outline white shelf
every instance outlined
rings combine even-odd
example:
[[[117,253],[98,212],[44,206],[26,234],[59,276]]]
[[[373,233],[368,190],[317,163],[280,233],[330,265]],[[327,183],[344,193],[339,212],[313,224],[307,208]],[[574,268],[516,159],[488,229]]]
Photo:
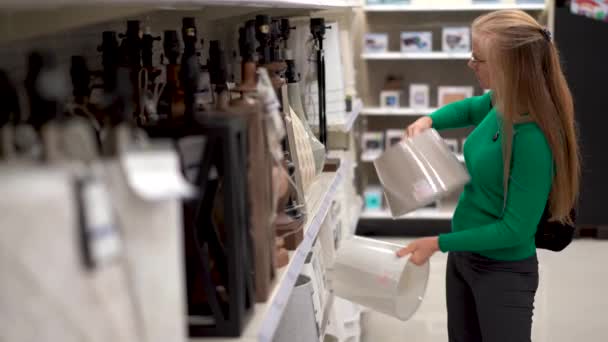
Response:
[[[547,6],[544,4],[506,4],[498,3],[494,4],[490,3],[488,4],[479,4],[457,5],[445,5],[435,6],[411,5],[407,4],[399,5],[372,5],[364,6],[364,11],[369,12],[437,12],[444,11],[442,12],[457,11],[490,11],[506,9],[517,9],[535,11],[542,11]]]
[[[204,6],[258,7],[283,8],[322,9],[336,7],[352,7],[357,6],[358,0],[90,0],[86,1],[78,0],[5,0],[0,2],[0,9],[44,9],[59,8],[71,6],[85,7],[89,6],[131,6],[139,5],[152,6],[158,8],[192,8]]]
[[[380,156],[380,154],[362,154],[361,157],[361,161],[366,163],[370,163],[372,162]],[[455,155],[460,162],[465,162],[465,158],[463,154],[459,153],[456,153]]]
[[[301,272],[307,255],[310,251],[335,196],[347,170],[349,165],[343,162],[337,172],[323,173],[311,186],[307,195],[307,207],[309,211],[304,229],[304,239],[295,252],[291,254],[289,264],[281,269],[277,270],[276,283],[268,301],[264,303],[259,303],[255,305],[254,315],[240,338],[192,338],[189,342],[228,342],[232,341],[249,342],[271,342],[298,276]]]
[[[379,107],[366,107],[361,111],[361,115],[370,116],[418,116],[427,115],[432,113],[438,109],[436,108],[417,108],[403,107],[399,108]]]
[[[361,156],[361,160],[362,162],[371,163],[381,155],[380,151],[379,153],[363,153]]]
[[[453,209],[423,208],[407,214],[394,220],[419,220],[423,219],[432,220],[451,220],[453,216]],[[392,219],[390,211],[386,210],[382,210],[376,211],[366,210],[361,214],[360,219]]]
[[[329,131],[336,132],[342,132],[346,133],[350,132],[356,120],[362,112],[363,108],[363,103],[361,99],[354,99],[352,106],[352,111],[347,113],[346,114],[344,119],[338,122],[328,122],[327,127]],[[314,127],[318,129],[318,125]]]
[[[155,11],[166,10],[190,11],[195,16],[201,16],[209,20],[216,20],[237,17],[257,13],[262,9],[267,13],[272,15],[276,9],[281,16],[300,14],[310,15],[310,11],[333,9],[346,9],[357,5],[359,0],[2,0],[0,4],[0,42],[4,43],[28,39],[44,35],[48,35],[117,19],[131,17],[138,17]]]
[[[367,53],[363,53],[361,56],[362,59],[367,60],[468,60],[472,57],[470,52],[463,52],[453,53],[437,51],[438,52],[389,52]]]

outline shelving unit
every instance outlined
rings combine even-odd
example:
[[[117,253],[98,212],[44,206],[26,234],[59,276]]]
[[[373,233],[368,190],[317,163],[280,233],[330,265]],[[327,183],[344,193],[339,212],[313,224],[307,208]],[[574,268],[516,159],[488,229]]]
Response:
[[[539,11],[545,9],[545,4],[523,4],[483,3],[475,3],[477,4],[441,5],[436,6],[432,5],[414,5],[410,4],[396,5],[370,5],[364,6],[364,11],[367,12],[441,12],[453,11],[455,12],[478,11],[490,11],[506,9],[537,10]]]
[[[484,92],[478,85],[475,78],[466,65],[471,56],[471,52],[444,52],[442,27],[468,27],[473,20],[484,12],[506,9],[518,9],[538,14],[546,8],[545,3],[517,3],[511,0],[494,3],[469,3],[465,1],[435,0],[416,0],[409,4],[384,4],[363,6],[360,10],[360,50],[358,92],[364,100],[365,106],[362,111],[363,121],[369,131],[380,132],[390,129],[403,129],[421,116],[428,115],[437,110],[439,86],[473,86],[475,95],[480,95]],[[441,232],[449,230],[454,206],[459,197],[455,195],[441,202],[437,209],[422,209],[393,221],[388,211],[364,211],[357,233],[422,235]],[[421,32],[431,32],[432,36],[431,42],[432,52],[400,52],[400,33],[405,32]],[[369,186],[375,187],[379,185],[372,162],[378,156],[364,151],[360,153],[359,188],[364,191]],[[410,84],[427,84],[429,88],[429,108],[412,108],[409,102],[409,88]],[[382,33],[388,35],[387,52],[365,52],[364,35],[369,32],[378,34]],[[401,107],[395,108],[382,107],[381,90],[399,91],[401,96],[398,102]],[[462,149],[462,142],[468,133],[468,128],[451,131],[441,132],[443,137],[458,140],[458,146]],[[460,162],[465,161],[461,150],[456,154]],[[430,227],[430,230],[421,229],[421,226]],[[400,85],[393,80],[402,80]]]
[[[416,116],[416,117],[430,114],[437,110],[437,108],[417,108],[403,107],[399,108],[379,107],[367,107],[362,109],[361,115],[366,116]]]
[[[361,161],[367,163],[371,163],[380,156],[379,155],[365,155],[365,154],[361,156]],[[461,153],[457,153],[456,156],[459,161],[464,163],[465,161],[464,155]]]
[[[450,220],[453,216],[453,209],[446,209],[424,208],[405,215],[398,218],[394,218],[394,220],[408,220],[417,219],[440,220]],[[361,219],[393,219],[391,215],[390,211],[386,210],[376,211],[369,210],[365,211],[361,214]]]
[[[468,53],[452,53],[433,51],[435,52],[417,52],[413,53],[395,52],[371,53],[365,53],[361,55],[361,59],[373,61],[374,60],[469,60],[472,54]]]
[[[346,114],[342,120],[328,121],[327,126],[329,131],[333,131],[345,133],[349,133],[358,117],[363,113],[363,103],[361,99],[354,99],[353,104],[352,111],[346,113]],[[318,125],[314,127],[318,129]]]
[[[311,249],[338,189],[349,166],[348,162],[341,165],[337,172],[323,173],[312,185],[307,195],[309,212],[307,217],[307,221],[304,227],[304,239],[296,250],[290,256],[289,264],[277,271],[276,283],[268,301],[264,303],[258,303],[255,307],[254,315],[239,339],[227,338],[191,338],[190,342],[227,342],[231,341],[250,342],[271,342],[274,334],[279,324],[281,317],[298,276],[301,272],[306,258]],[[327,305],[326,310],[330,309],[331,305]]]
[[[87,1],[69,0],[50,1],[46,0],[9,0],[0,2],[0,43],[22,40],[51,34],[67,30],[105,22],[114,19],[143,15],[157,11],[179,11],[198,12],[212,20],[237,17],[263,11],[270,13],[278,12],[291,15],[306,15],[313,11],[332,9],[342,9],[360,5],[358,0],[91,0]],[[213,10],[220,7],[219,11]]]
[[[228,31],[237,28],[236,23],[241,24],[257,14],[267,14],[277,17],[301,17],[308,23],[311,16],[325,16],[329,9],[334,17],[352,13],[346,10],[360,5],[360,0],[89,0],[85,1],[71,0],[8,0],[0,2],[0,43],[7,52],[9,47],[16,46],[15,51],[10,51],[10,58],[22,59],[30,48],[29,44],[33,41],[33,47],[57,48],[61,58],[75,54],[72,50],[61,51],[67,45],[83,44],[79,54],[90,53],[95,60],[100,59],[96,49],[102,30],[113,30],[123,32],[126,19],[138,19],[145,25],[152,24],[155,36],[172,25],[179,27],[179,20],[185,16],[196,17],[200,38],[204,38],[206,48],[211,37],[225,42],[228,35],[217,23],[225,24]],[[307,192],[307,220],[304,227],[304,239],[296,250],[291,252],[289,264],[276,271],[275,284],[267,302],[256,304],[254,312],[240,338],[194,338],[190,341],[214,341],[271,342],[277,329],[298,277],[329,212],[338,212],[336,202],[340,202],[340,211],[353,211],[350,201],[344,204],[346,188],[355,193],[353,182],[353,162],[341,156],[350,153],[354,156],[354,151],[344,150],[340,154],[340,167],[334,172],[324,172],[316,179]],[[341,132],[351,137],[354,124],[362,111],[363,103],[359,98],[353,102],[353,110],[344,115],[344,120],[337,122],[329,122],[329,129]],[[324,334],[334,297],[330,292],[327,298],[321,329]],[[57,44],[73,32],[79,32],[72,42]],[[348,26],[344,24],[341,38],[346,37]],[[191,319],[209,321],[208,317],[195,317]],[[352,220],[348,220],[346,229],[351,230]],[[232,52],[226,47],[226,55]]]

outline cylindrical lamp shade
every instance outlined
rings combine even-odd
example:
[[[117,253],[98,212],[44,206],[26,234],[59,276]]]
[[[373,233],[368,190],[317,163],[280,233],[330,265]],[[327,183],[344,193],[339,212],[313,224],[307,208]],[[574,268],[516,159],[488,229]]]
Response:
[[[429,263],[417,266],[409,262],[409,257],[397,258],[396,253],[402,246],[373,239],[355,237],[343,242],[337,253],[335,262],[329,273],[331,281],[331,287],[336,295],[379,312],[392,316],[404,321],[409,319],[419,308],[426,290],[429,273]]]

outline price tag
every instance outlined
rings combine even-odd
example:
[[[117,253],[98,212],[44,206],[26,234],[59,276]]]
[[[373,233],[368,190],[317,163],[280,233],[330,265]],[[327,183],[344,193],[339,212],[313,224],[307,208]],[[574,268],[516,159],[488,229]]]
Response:
[[[122,246],[119,235],[117,231],[108,193],[106,186],[97,180],[94,179],[82,181],[79,188],[80,192],[81,211],[84,247],[88,263],[92,267],[97,267],[109,264],[117,258],[122,250]]]

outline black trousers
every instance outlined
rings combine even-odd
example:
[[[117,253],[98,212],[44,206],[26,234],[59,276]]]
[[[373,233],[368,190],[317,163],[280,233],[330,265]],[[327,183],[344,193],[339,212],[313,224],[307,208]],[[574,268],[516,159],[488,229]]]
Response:
[[[487,258],[475,253],[463,252],[449,252],[446,278],[447,294],[448,324],[449,342],[530,342],[531,338],[532,319],[535,293],[538,287],[538,263],[536,255],[520,261],[499,261]]]

